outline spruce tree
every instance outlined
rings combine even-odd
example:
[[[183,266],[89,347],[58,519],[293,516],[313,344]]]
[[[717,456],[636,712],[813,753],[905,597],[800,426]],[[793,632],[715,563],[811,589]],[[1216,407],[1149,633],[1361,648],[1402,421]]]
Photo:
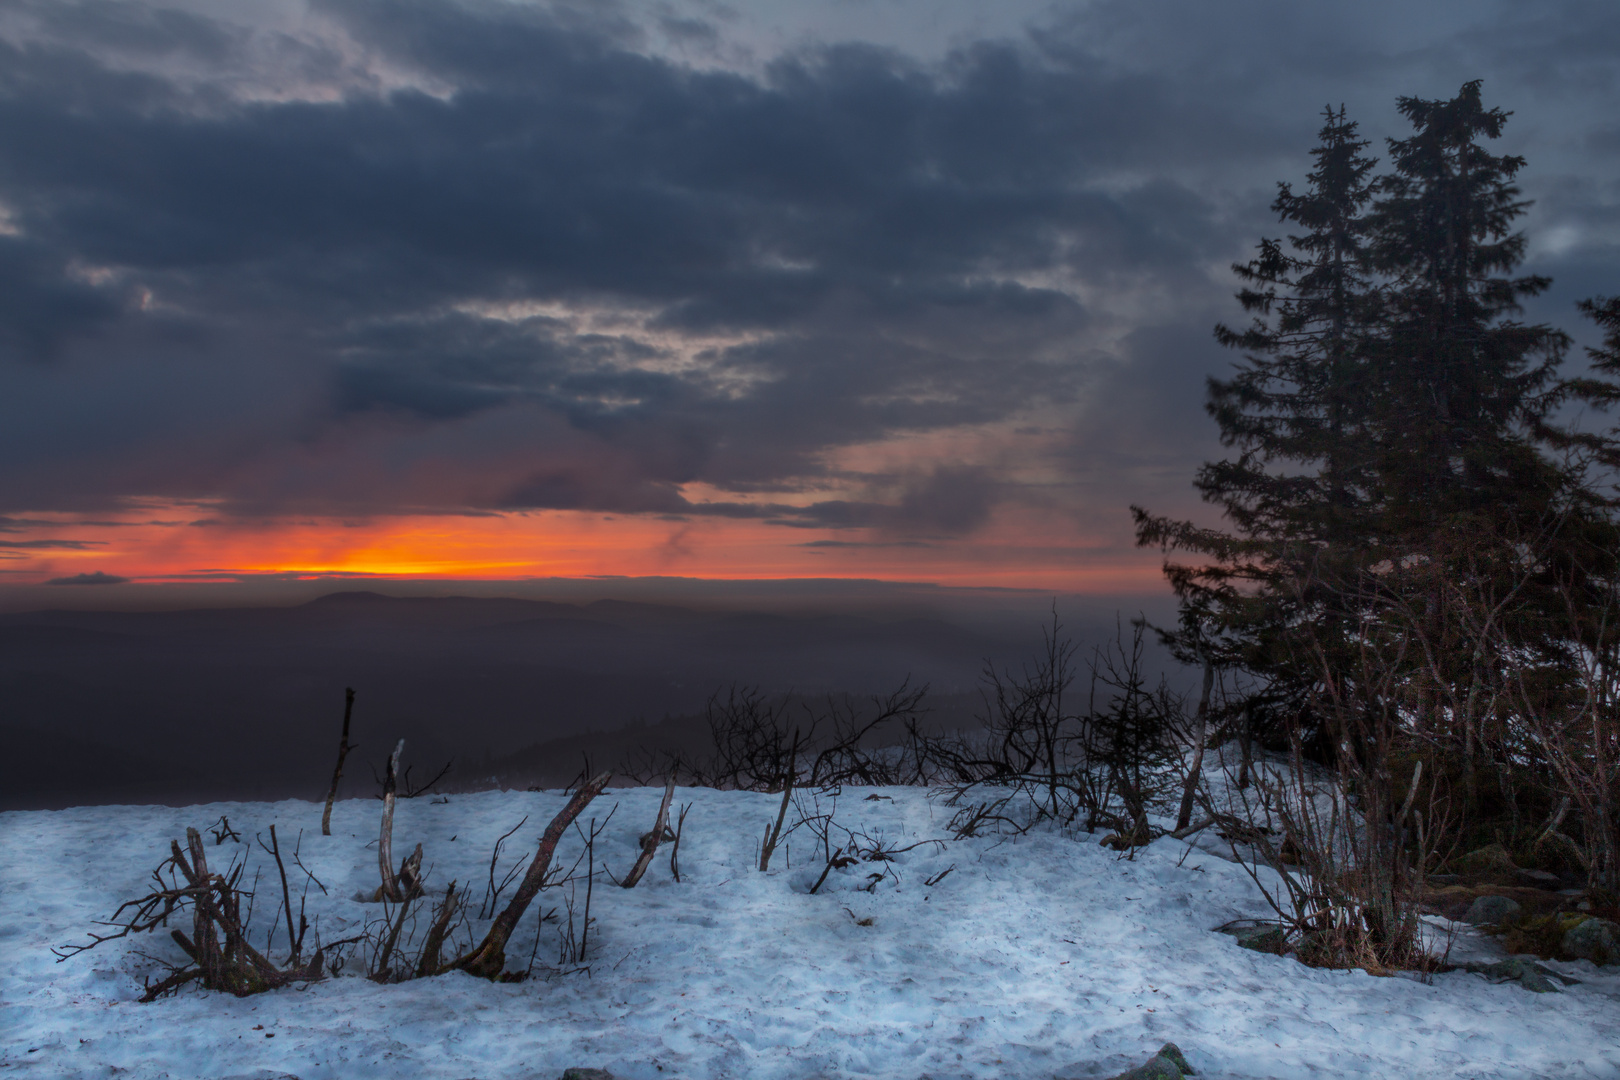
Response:
[[[1620,404],[1620,296],[1588,298],[1579,302],[1578,308],[1604,332],[1603,344],[1586,349],[1590,365],[1590,374],[1566,380],[1561,387],[1563,398],[1580,401],[1601,411],[1608,411]],[[1620,468],[1620,424],[1607,432],[1577,431],[1550,427],[1546,436],[1559,448],[1580,451],[1595,465],[1612,471]]]
[[[1476,571],[1527,537],[1547,531],[1573,508],[1592,507],[1576,473],[1542,452],[1558,435],[1548,415],[1572,390],[1555,377],[1568,340],[1559,330],[1514,321],[1521,300],[1547,288],[1546,278],[1508,276],[1524,255],[1525,239],[1511,228],[1527,207],[1513,181],[1524,160],[1490,154],[1480,142],[1498,137],[1509,114],[1482,105],[1479,82],[1470,82],[1449,102],[1402,97],[1398,108],[1417,130],[1409,139],[1388,141],[1393,173],[1369,182],[1373,165],[1344,110],[1328,110],[1304,194],[1281,185],[1273,209],[1304,230],[1288,242],[1262,241],[1258,258],[1235,269],[1246,286],[1237,298],[1258,319],[1243,332],[1217,327],[1218,340],[1245,353],[1234,377],[1210,381],[1208,408],[1236,457],[1203,466],[1196,481],[1203,498],[1221,507],[1228,527],[1212,530],[1153,516],[1135,507],[1139,542],[1203,556],[1201,564],[1167,563],[1166,571],[1182,605],[1181,629],[1163,635],[1182,659],[1208,656],[1216,641],[1222,662],[1260,678],[1283,716],[1312,728],[1309,712],[1327,648],[1344,650],[1326,661],[1348,671],[1356,647],[1358,590],[1402,558],[1444,561],[1460,551]],[[1600,514],[1589,514],[1568,531],[1590,539],[1613,535]],[[1296,629],[1309,624],[1314,654],[1301,656]],[[1528,643],[1537,631],[1529,618],[1515,631]],[[1431,583],[1449,570],[1434,562]]]
[[[1330,542],[1352,536],[1369,491],[1371,456],[1364,406],[1367,393],[1364,347],[1367,331],[1377,318],[1377,298],[1368,281],[1362,212],[1370,197],[1368,175],[1376,163],[1361,152],[1367,145],[1343,109],[1327,108],[1305,194],[1297,194],[1284,182],[1272,207],[1281,221],[1297,223],[1309,231],[1287,237],[1295,253],[1288,254],[1278,240],[1262,239],[1259,258],[1232,268],[1247,285],[1237,296],[1245,310],[1259,315],[1242,333],[1218,324],[1215,336],[1223,344],[1246,352],[1235,377],[1210,380],[1208,410],[1220,426],[1223,444],[1240,450],[1238,459],[1204,464],[1195,483],[1206,499],[1220,504],[1234,527],[1246,534]],[[1285,474],[1271,471],[1281,462],[1297,468]]]
[[[1378,319],[1378,295],[1369,280],[1364,217],[1374,163],[1345,110],[1328,107],[1303,193],[1282,182],[1272,206],[1280,221],[1301,227],[1284,240],[1262,238],[1256,259],[1232,267],[1245,285],[1237,299],[1256,318],[1241,331],[1218,325],[1216,339],[1245,354],[1233,378],[1209,380],[1207,410],[1220,426],[1223,444],[1238,451],[1232,459],[1204,464],[1195,482],[1205,500],[1219,505],[1232,530],[1207,529],[1151,515],[1135,506],[1139,542],[1190,551],[1209,560],[1197,565],[1167,563],[1166,570],[1182,606],[1180,629],[1162,635],[1179,658],[1189,662],[1215,662],[1263,675],[1273,691],[1248,703],[1264,729],[1267,716],[1297,715],[1310,678],[1303,673],[1284,674],[1286,649],[1278,634],[1308,601],[1294,586],[1327,548],[1336,554],[1360,534],[1374,489],[1375,448],[1369,441],[1366,343]]]
[[[1541,276],[1507,277],[1524,257],[1526,238],[1512,227],[1528,206],[1513,182],[1525,159],[1489,154],[1480,140],[1498,138],[1509,113],[1483,107],[1479,81],[1472,81],[1448,102],[1402,97],[1398,107],[1418,131],[1409,139],[1388,142],[1394,172],[1376,182],[1377,200],[1370,222],[1373,265],[1387,280],[1381,339],[1370,353],[1376,367],[1378,467],[1382,490],[1384,539],[1411,538],[1460,515],[1532,527],[1552,510],[1566,478],[1535,444],[1556,398],[1556,371],[1569,342],[1566,334],[1547,325],[1526,325],[1513,319],[1523,299],[1543,292],[1551,281]]]

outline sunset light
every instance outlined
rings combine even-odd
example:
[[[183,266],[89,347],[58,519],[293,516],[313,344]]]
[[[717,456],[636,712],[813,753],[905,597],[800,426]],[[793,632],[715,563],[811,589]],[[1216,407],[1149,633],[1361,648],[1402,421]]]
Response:
[[[1152,591],[1160,575],[1154,553],[1110,550],[1101,536],[1087,542],[1060,534],[1061,520],[1029,510],[1005,510],[970,539],[859,539],[825,530],[786,528],[764,522],[703,519],[682,521],[565,511],[464,515],[439,514],[347,520],[309,519],[261,521],[207,517],[207,506],[146,504],[123,520],[103,514],[90,521],[59,514],[35,517],[0,539],[0,570],[11,584],[35,584],[98,572],[142,583],[220,581],[267,575],[360,576],[379,578],[476,578],[689,576],[714,579],[855,578],[1104,593]]]

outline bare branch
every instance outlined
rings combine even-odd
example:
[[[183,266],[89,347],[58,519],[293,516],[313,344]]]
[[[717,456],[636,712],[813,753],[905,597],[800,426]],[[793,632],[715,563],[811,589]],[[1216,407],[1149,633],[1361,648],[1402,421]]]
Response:
[[[322,816],[322,835],[330,835],[330,819],[347,755],[354,747],[349,743],[350,724],[355,694],[354,688],[346,688],[344,718],[337,760]]]
[[[635,865],[622,883],[623,888],[632,888],[637,884],[652,862],[659,844],[665,840],[668,829],[668,814],[675,788],[676,772],[672,769],[669,774],[665,789],[652,831],[643,837],[641,843],[641,852]]]
[[[539,848],[512,900],[496,919],[483,941],[471,954],[456,963],[455,967],[486,978],[494,979],[500,975],[505,965],[505,947],[515,926],[544,883],[556,847],[566,829],[606,786],[613,774],[604,772],[580,788],[548,826],[540,841]]]
[[[387,772],[384,782],[383,805],[378,850],[378,858],[381,881],[380,898],[399,903],[403,897],[395,876],[392,860],[392,833],[399,763],[405,743],[405,739],[400,739],[388,761]]]

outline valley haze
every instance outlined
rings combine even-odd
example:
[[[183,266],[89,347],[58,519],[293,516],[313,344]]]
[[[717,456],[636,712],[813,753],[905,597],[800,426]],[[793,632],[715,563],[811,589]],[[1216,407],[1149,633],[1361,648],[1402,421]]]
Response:
[[[972,726],[981,711],[977,684],[986,661],[1017,669],[1038,647],[1055,605],[1067,633],[1086,649],[1115,632],[1115,615],[1169,617],[1166,599],[1057,597],[1028,591],[947,589],[868,582],[711,582],[627,579],[520,583],[302,583],[280,586],[282,605],[234,605],[246,590],[214,585],[217,606],[143,610],[140,604],[194,602],[195,593],[150,589],[127,600],[136,610],[54,609],[0,613],[0,735],[11,749],[0,768],[0,808],[235,798],[315,797],[324,790],[337,744],[346,686],[356,688],[353,741],[361,745],[345,770],[343,797],[373,794],[372,773],[401,737],[416,779],[455,758],[446,788],[460,790],[510,783],[563,785],[581,769],[584,753],[606,768],[641,741],[689,745],[707,732],[699,719],[710,696],[737,683],[774,695],[886,695],[906,680],[929,687],[930,723],[947,727]],[[97,600],[114,589],[55,590]]]

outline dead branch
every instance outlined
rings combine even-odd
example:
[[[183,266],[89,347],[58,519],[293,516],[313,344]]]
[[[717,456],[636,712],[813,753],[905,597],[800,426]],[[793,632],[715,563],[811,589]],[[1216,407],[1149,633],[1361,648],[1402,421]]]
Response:
[[[411,766],[407,766],[403,775],[400,779],[401,789],[398,794],[398,798],[405,799],[410,799],[431,793],[436,784],[451,772],[454,762],[453,758],[444,764],[434,776],[420,785],[414,785],[410,779]]]
[[[1538,848],[1545,842],[1558,834],[1558,830],[1569,810],[1571,805],[1571,797],[1565,793],[1540,832],[1534,846]]]
[[[1215,673],[1213,662],[1206,657],[1204,667],[1202,691],[1196,714],[1196,731],[1194,757],[1186,778],[1181,802],[1175,827],[1177,831],[1187,828],[1190,821],[1196,792],[1199,781],[1207,734],[1209,708]]]
[[[409,899],[422,895],[423,891],[420,867],[423,857],[423,844],[418,843],[411,854],[402,863],[397,877],[403,899]]]
[[[613,774],[604,772],[580,788],[548,826],[540,841],[539,848],[512,900],[496,919],[480,945],[471,952],[448,966],[490,979],[498,978],[505,966],[505,947],[517,923],[544,883],[556,847],[566,829],[606,786]]]
[[[465,898],[456,896],[456,882],[452,881],[448,886],[444,900],[436,907],[434,917],[419,958],[415,973],[418,978],[435,974],[442,965],[442,952],[444,943],[450,932],[451,925],[464,907]]]
[[[405,739],[400,739],[388,762],[387,773],[384,781],[383,806],[378,851],[379,868],[382,883],[380,888],[381,898],[394,902],[400,902],[403,897],[394,873],[391,853],[393,818],[395,810],[398,767],[405,743]]]
[[[328,891],[322,882],[302,863],[300,858],[301,838],[302,833],[300,829],[298,840],[295,844],[295,849],[293,853],[293,860],[296,866],[305,873],[309,882],[313,882],[321,891],[323,895],[327,895]],[[307,893],[307,883],[305,887]]]
[[[527,814],[517,825],[497,839],[493,849],[489,869],[489,879],[485,897],[480,907],[478,917],[482,919],[493,915],[500,895],[522,868],[521,860],[503,879],[498,886],[495,882],[495,876],[499,855],[504,842],[519,830],[527,822]]]
[[[588,938],[591,922],[590,910],[594,883],[594,843],[599,831],[593,816],[590,823],[589,835],[586,840],[587,864],[587,873],[586,877],[587,893],[583,916],[581,938],[576,962],[583,961],[587,955],[588,945]],[[576,822],[575,829],[579,829]]]
[[[322,835],[330,835],[330,819],[346,757],[353,748],[349,742],[350,724],[355,694],[353,688],[345,688],[346,699],[342,731],[337,760],[322,817]]]
[[[797,771],[796,767],[791,767],[786,771],[783,789],[783,795],[774,829],[768,826],[762,838],[760,851],[759,868],[761,872],[767,872],[770,859],[781,839],[783,826],[790,801],[792,797]],[[796,762],[800,743],[800,730],[795,727],[789,758],[789,762]]]
[[[676,772],[671,769],[652,832],[642,838],[640,854],[637,861],[623,882],[622,887],[627,889],[632,888],[637,884],[652,862],[659,844],[665,840],[668,827],[668,813],[675,787]]]
[[[398,943],[414,894],[408,894],[400,902],[387,936],[378,954],[374,969],[368,977],[375,982],[382,983],[390,981],[393,975],[391,968],[392,957]]]
[[[280,852],[276,831],[276,827],[273,823],[270,827],[272,843],[267,847],[256,837],[261,847],[275,858],[280,878],[283,895],[283,909],[286,914],[290,950],[288,964],[296,964],[300,958],[304,934],[307,929],[307,924],[301,907],[299,918],[299,925],[295,931],[290,903],[290,892],[284,865]]]
[[[673,838],[670,860],[670,866],[673,879],[676,883],[680,883],[680,877],[678,865],[678,852],[683,832],[685,818],[692,804],[683,804],[678,816]]]
[[[1216,819],[1212,817],[1207,817],[1200,822],[1183,827],[1168,834],[1173,840],[1184,840],[1216,824]]]

